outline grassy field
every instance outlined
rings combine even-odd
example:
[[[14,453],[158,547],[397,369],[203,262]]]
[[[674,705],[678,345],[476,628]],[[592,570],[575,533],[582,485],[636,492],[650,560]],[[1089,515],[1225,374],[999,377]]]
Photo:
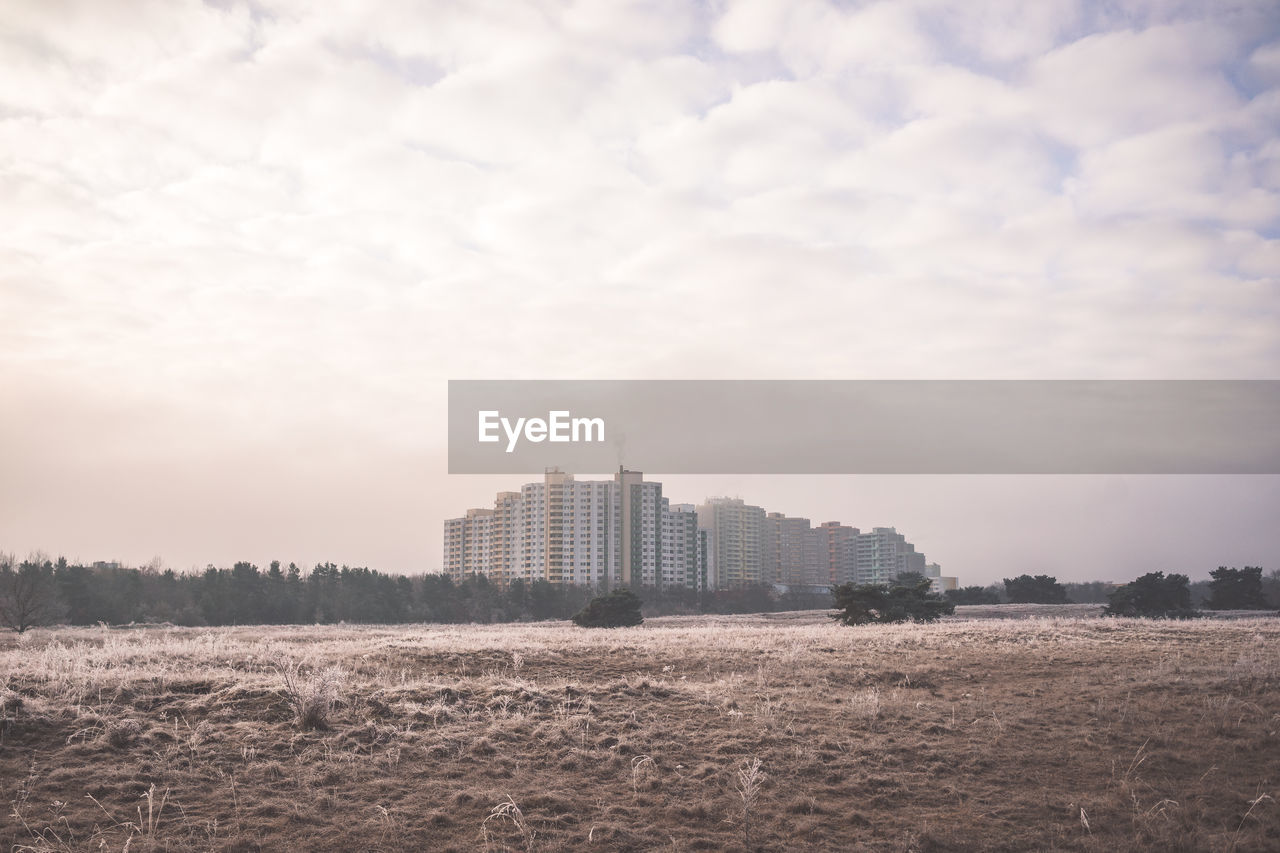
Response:
[[[0,640],[0,778],[6,805],[0,841],[16,850],[842,850],[1279,850],[1280,838],[1280,619],[1173,623],[1084,618],[956,619],[930,626],[846,628],[810,613],[747,617],[671,617],[616,631],[586,631],[564,623],[501,626],[59,629]]]

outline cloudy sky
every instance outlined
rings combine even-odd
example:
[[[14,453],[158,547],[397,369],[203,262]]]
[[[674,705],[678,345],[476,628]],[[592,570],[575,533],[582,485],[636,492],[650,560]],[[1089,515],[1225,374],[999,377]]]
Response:
[[[445,474],[445,381],[461,378],[1280,378],[1280,12],[1273,2],[906,0],[902,2],[250,2],[8,0],[0,15],[0,550],[200,568],[209,563],[330,560],[410,573],[439,567],[440,522],[521,479]],[[1280,566],[1280,477],[663,478],[676,501],[737,493],[772,510],[899,528],[965,583],[1036,568],[1074,579],[1128,577],[1160,567],[1203,576],[1216,564]]]

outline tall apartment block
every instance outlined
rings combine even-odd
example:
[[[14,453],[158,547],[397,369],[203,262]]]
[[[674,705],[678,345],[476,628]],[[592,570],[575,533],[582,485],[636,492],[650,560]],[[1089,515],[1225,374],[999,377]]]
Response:
[[[764,568],[765,512],[761,507],[750,505],[737,498],[718,497],[709,499],[696,510],[699,527],[707,533],[708,582],[712,588],[732,588],[765,581]]]
[[[607,585],[613,581],[611,567],[615,564],[616,538],[611,484],[607,481],[575,481],[572,475],[554,469],[546,472],[543,482],[524,484],[520,494],[520,549],[506,582],[519,578],[529,581],[541,579],[556,583]]]
[[[667,499],[663,498],[664,510],[661,515],[662,524],[661,545],[661,584],[662,588],[684,587],[701,590],[708,588],[707,575],[707,532],[699,529],[695,507],[691,504],[668,504]]]
[[[912,571],[937,580],[934,586],[942,590],[955,579],[941,580],[941,569],[936,563],[926,564],[925,556],[893,528],[877,527],[866,533],[834,521],[811,527],[809,519],[788,517],[780,513],[767,513],[763,523],[763,579],[769,582],[796,587],[817,587],[849,583],[868,584],[888,583],[901,574]],[[720,570],[719,560],[734,559],[736,553],[712,548],[712,570]],[[717,577],[722,587],[735,585],[724,581],[729,572],[718,572]],[[713,507],[712,512],[724,512]]]
[[[829,544],[827,531],[823,527],[813,528],[808,518],[788,517],[781,513],[768,513],[764,520],[764,541],[763,548],[764,562],[763,577],[767,582],[800,587],[826,586],[829,582]]]
[[[894,528],[875,527],[868,533],[858,534],[855,541],[855,572],[856,582],[862,584],[880,584],[889,582],[898,575],[908,571],[924,574],[926,565],[925,557]]]
[[[467,569],[472,572],[488,575],[492,540],[492,522],[495,510],[483,509],[469,509],[463,517],[445,520],[444,525],[444,571],[452,576]]]
[[[482,574],[503,587],[517,579],[595,586],[598,590],[621,586],[683,587],[700,590],[732,588],[762,582],[813,590],[846,583],[887,583],[906,571],[927,575],[938,590],[954,587],[957,579],[947,577],[893,527],[873,527],[868,533],[833,520],[814,527],[809,519],[768,512],[737,498],[708,498],[702,505],[670,504],[659,483],[644,480],[643,473],[621,469],[611,480],[576,480],[572,474],[549,468],[542,481],[525,484],[518,492],[498,492],[492,509],[469,509],[464,516],[444,521],[444,571],[459,580],[470,574]]]
[[[818,529],[821,533],[825,547],[826,557],[826,582],[832,585],[838,585],[857,582],[856,567],[856,540],[860,532],[858,528],[848,526],[836,521],[822,523]]]
[[[493,509],[471,509],[462,517],[444,521],[444,570],[457,580],[476,572],[503,586],[518,578],[603,587],[705,584],[705,549],[700,540],[695,516],[683,506],[672,511],[659,483],[644,480],[640,472],[620,470],[611,481],[579,481],[567,472],[549,469],[541,482],[526,483],[519,492],[499,492]]]

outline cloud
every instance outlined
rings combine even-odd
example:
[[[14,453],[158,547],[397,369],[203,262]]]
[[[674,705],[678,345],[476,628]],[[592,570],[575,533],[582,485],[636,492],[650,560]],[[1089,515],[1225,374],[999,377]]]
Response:
[[[199,479],[228,500],[260,459],[303,438],[317,460],[339,457],[357,442],[389,469],[441,450],[445,381],[452,377],[1274,377],[1278,369],[1280,21],[1267,4],[988,2],[620,4],[384,2],[319,6],[294,0],[111,3],[29,1],[6,5],[0,58],[0,312],[10,320],[0,350],[12,410],[38,410],[52,394],[68,426],[11,425],[32,462],[0,487],[11,507],[43,470],[77,471],[98,491],[143,465],[151,478],[198,446],[213,459],[176,494],[192,494]],[[0,537],[57,549],[51,515],[0,523]],[[154,437],[152,414],[187,438],[181,448]],[[426,491],[460,488],[436,473]],[[66,447],[93,448],[93,466]],[[302,463],[276,473],[306,480]]]

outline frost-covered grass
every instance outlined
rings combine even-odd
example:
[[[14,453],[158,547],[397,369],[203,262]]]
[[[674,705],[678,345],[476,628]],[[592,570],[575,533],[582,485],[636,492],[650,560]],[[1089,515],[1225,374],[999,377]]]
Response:
[[[0,827],[0,841],[30,849],[222,849],[249,844],[306,849],[723,849],[749,841],[766,849],[928,849],[1270,849],[1280,817],[1274,769],[1280,741],[1280,619],[1167,622],[1048,616],[1018,619],[953,619],[931,625],[843,627],[819,612],[745,617],[667,617],[629,629],[587,630],[563,623],[487,626],[353,626],[38,630],[0,641],[0,774],[13,809]],[[738,771],[755,766],[748,808]]]

